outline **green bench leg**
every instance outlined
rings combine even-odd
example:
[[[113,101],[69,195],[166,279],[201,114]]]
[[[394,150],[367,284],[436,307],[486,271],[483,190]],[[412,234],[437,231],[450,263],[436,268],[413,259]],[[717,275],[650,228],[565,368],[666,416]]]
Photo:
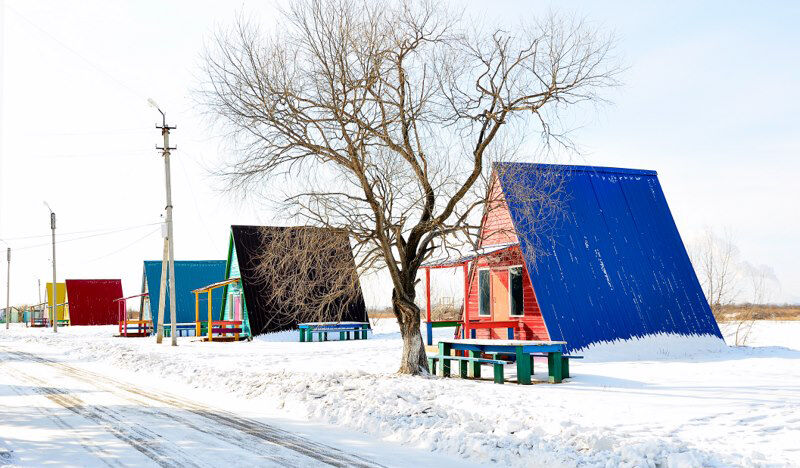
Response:
[[[305,330],[304,328],[300,328],[299,331],[299,336],[300,342],[305,342]]]
[[[429,368],[431,375],[436,375],[436,364],[437,360],[432,357],[428,357],[428,362]]]
[[[368,339],[368,329],[366,325],[363,325],[361,334],[362,334],[361,338],[364,340]]]
[[[553,352],[548,354],[549,380],[550,383],[561,383],[563,378],[562,365],[562,361],[563,361],[561,352]]]
[[[340,342],[341,341],[345,339],[345,332],[341,332],[340,330],[339,335]]]
[[[503,384],[504,382],[504,365],[502,364],[493,364],[494,370],[494,382],[497,384]]]
[[[568,378],[570,377],[569,366],[569,359],[565,357],[562,356],[562,378]]]
[[[519,384],[527,385],[531,385],[531,359],[529,354],[524,353],[521,347],[517,347],[516,352],[517,380]]]
[[[471,376],[472,378],[479,379],[481,378],[481,364],[478,362],[472,362],[470,366]],[[469,351],[469,357],[473,358],[480,358],[480,352],[476,351]]]
[[[460,373],[460,377],[463,378],[467,378],[468,376],[468,361],[459,361]]]
[[[451,345],[443,342],[438,342],[439,351],[439,355],[444,356],[451,356]],[[443,377],[450,377],[450,372],[451,362],[448,360],[440,358]]]

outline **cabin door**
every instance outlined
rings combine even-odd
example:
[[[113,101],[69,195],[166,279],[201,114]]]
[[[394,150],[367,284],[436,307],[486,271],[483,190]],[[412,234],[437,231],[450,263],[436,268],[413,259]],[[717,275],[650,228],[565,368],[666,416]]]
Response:
[[[242,320],[242,306],[241,295],[236,294],[232,296],[233,320],[237,321]]]
[[[509,299],[508,270],[491,270],[491,308],[493,321],[509,321]]]

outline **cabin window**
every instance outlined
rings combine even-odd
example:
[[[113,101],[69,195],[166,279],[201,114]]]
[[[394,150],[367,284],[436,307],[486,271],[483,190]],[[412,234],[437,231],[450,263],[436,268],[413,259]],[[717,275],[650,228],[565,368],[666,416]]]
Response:
[[[491,316],[490,305],[490,273],[488,269],[483,269],[478,271],[479,279],[479,316]]]
[[[524,315],[523,298],[523,270],[522,266],[509,267],[509,293],[510,297],[509,304],[509,315],[512,316],[519,317]]]

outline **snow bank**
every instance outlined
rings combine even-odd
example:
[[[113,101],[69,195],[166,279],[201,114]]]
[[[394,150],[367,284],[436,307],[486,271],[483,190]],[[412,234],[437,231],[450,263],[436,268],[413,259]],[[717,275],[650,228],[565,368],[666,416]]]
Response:
[[[655,360],[689,359],[700,356],[706,357],[711,354],[729,353],[729,348],[722,339],[713,335],[684,335],[661,333],[608,342],[594,343],[572,354],[584,355],[586,362],[630,361]]]
[[[700,466],[788,466],[800,464],[800,452],[793,451],[800,428],[800,365],[800,351],[783,348],[727,348],[718,338],[661,336],[596,345],[584,351],[587,359],[571,365],[573,377],[561,385],[496,385],[486,381],[399,376],[393,373],[399,363],[401,345],[396,323],[382,319],[369,341],[298,343],[296,332],[273,333],[248,343],[201,343],[182,337],[178,348],[155,344],[153,339],[114,339],[114,327],[78,327],[62,329],[58,333],[24,328],[0,335],[0,345],[12,338],[16,345],[91,367],[107,366],[128,371],[139,381],[155,376],[218,392],[227,392],[262,408],[277,408],[289,415],[324,421],[421,448],[457,454],[480,463],[496,463],[506,466],[632,466],[669,467]],[[545,363],[537,360],[535,380],[547,380]],[[800,332],[800,322],[784,331],[795,336]],[[450,336],[453,330],[436,329],[438,336]]]

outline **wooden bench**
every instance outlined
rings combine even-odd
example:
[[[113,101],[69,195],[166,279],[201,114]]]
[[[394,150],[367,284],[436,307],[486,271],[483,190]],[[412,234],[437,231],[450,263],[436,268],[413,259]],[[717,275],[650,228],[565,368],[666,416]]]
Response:
[[[313,341],[313,334],[318,334],[318,341],[328,341],[328,332],[332,333],[339,332],[339,337],[340,341],[349,340],[351,339],[351,333],[353,333],[353,340],[363,339],[361,336],[363,331],[365,336],[367,331],[360,327],[358,328],[347,328],[325,329],[326,328],[318,329],[307,329],[305,332],[309,341]]]
[[[182,337],[187,336],[194,336],[196,333],[196,323],[175,323],[176,332],[177,336]],[[171,336],[171,324],[164,324],[164,328],[163,333],[166,338]]]
[[[240,320],[213,320],[210,322],[198,322],[195,324],[196,336],[202,336],[204,341],[239,341],[239,337],[243,330],[243,322]]]
[[[30,326],[33,327],[49,327],[49,319],[47,318],[36,317],[32,317],[30,321]]]
[[[569,365],[569,360],[574,359],[583,359],[583,356],[573,355],[565,355],[561,354],[561,368],[562,378],[570,378]],[[550,360],[554,359],[553,354],[543,354],[535,353],[531,355],[531,367],[533,370],[533,357],[548,357],[548,368],[551,369],[555,366],[550,365]]]
[[[481,376],[481,364],[489,364],[493,366],[494,374],[494,382],[497,384],[503,384],[505,379],[504,376],[504,365],[509,364],[509,361],[494,359],[488,359],[477,357],[448,356],[439,354],[434,356],[428,356],[428,363],[432,374],[436,376],[436,365],[437,361],[441,363],[442,377],[450,377],[451,372],[450,365],[450,361],[459,361],[459,373],[461,378],[469,378],[469,364],[472,364],[472,377],[478,380]]]
[[[152,331],[152,322],[149,320],[124,320],[119,323],[119,337],[145,337],[150,335]]]
[[[339,332],[339,337],[340,341],[351,339],[352,332],[352,339],[368,339],[369,322],[313,322],[311,323],[302,323],[298,324],[299,338],[301,342],[312,342],[314,333],[318,336],[318,341],[328,341],[328,333],[332,333]]]
[[[569,367],[569,359],[583,359],[583,356],[573,355],[565,355],[561,354],[561,374],[562,378],[570,378]],[[534,357],[541,357],[548,358],[548,369],[555,368],[550,364],[549,360],[553,359],[552,354],[548,353],[532,353],[530,362],[531,374],[534,374]],[[513,355],[506,353],[494,352],[484,353],[496,359],[502,356],[508,356],[511,361],[515,359]]]

